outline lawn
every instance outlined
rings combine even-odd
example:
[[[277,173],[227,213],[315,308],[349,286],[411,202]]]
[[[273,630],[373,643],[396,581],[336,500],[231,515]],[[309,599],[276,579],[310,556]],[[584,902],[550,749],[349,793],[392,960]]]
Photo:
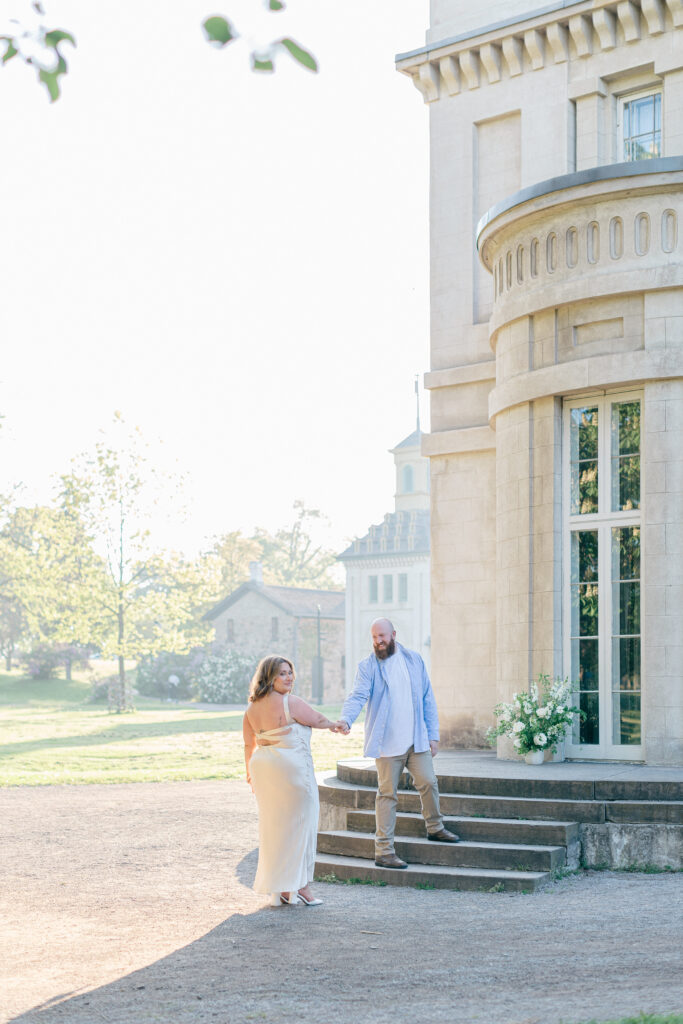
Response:
[[[89,703],[90,684],[82,679],[31,680],[14,673],[0,676],[0,786],[138,782],[236,778],[244,778],[241,709],[194,707],[136,697],[136,711],[120,715],[109,713],[106,706]],[[345,737],[314,729],[312,747],[316,770],[332,769],[339,758],[362,755],[362,726],[355,726],[350,736]],[[332,719],[339,717],[339,706],[321,708]]]

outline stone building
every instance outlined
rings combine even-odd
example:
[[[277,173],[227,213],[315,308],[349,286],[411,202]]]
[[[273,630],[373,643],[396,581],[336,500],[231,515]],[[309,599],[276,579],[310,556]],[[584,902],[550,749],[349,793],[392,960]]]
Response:
[[[205,618],[215,627],[215,641],[221,645],[258,658],[271,654],[281,654],[294,662],[297,675],[294,691],[308,700],[337,703],[344,699],[345,601],[344,592],[268,585],[264,584],[260,563],[250,563],[251,579],[242,584],[206,613]],[[320,648],[322,686],[316,682],[316,660],[318,656],[318,644]]]
[[[571,678],[586,716],[569,735],[568,757],[683,764],[683,288],[683,3],[679,0],[558,0],[540,6],[527,0],[433,0],[426,45],[397,58],[397,68],[411,77],[429,107],[431,147],[431,368],[424,381],[431,392],[431,432],[421,447],[431,462],[432,671],[446,737],[453,743],[481,742],[493,706],[542,672]]]
[[[356,539],[339,557],[346,569],[346,691],[352,688],[358,662],[371,652],[370,625],[377,617],[387,616],[396,627],[398,639],[406,646],[419,652],[430,668],[429,560],[429,460],[421,455],[422,434],[418,418],[416,430],[392,449],[396,472],[395,511],[384,516],[383,522],[372,526],[364,537]]]

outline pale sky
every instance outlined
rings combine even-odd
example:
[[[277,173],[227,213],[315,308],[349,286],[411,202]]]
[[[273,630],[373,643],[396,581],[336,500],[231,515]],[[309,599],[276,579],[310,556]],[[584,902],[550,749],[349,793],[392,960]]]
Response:
[[[287,523],[296,497],[326,513],[333,523],[329,541],[339,546],[393,509],[393,461],[387,450],[413,430],[415,418],[413,378],[428,368],[428,111],[409,80],[394,70],[394,55],[423,45],[427,19],[427,0],[289,0],[287,12],[266,15],[266,24],[311,48],[321,65],[316,77],[282,54],[275,76],[250,73],[242,43],[214,52],[199,29],[204,15],[223,12],[246,30],[258,0],[144,0],[44,0],[46,23],[73,31],[79,47],[64,47],[71,66],[59,101],[51,106],[33,71],[15,60],[0,70],[2,216],[0,260],[0,387],[2,487],[22,479],[28,500],[46,500],[52,474],[66,471],[72,456],[91,446],[117,409],[150,440],[162,438],[167,459],[188,474],[189,520],[158,524],[160,543],[193,553],[217,533]]]

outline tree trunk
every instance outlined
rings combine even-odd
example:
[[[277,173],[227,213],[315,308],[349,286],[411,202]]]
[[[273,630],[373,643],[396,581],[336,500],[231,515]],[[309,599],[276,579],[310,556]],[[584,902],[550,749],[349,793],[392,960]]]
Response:
[[[124,656],[121,653],[118,656],[118,669],[119,687],[118,704],[117,711],[122,712],[127,709],[126,688]],[[118,606],[118,629],[119,651],[122,645],[125,631],[124,626],[124,610],[123,601],[120,595]]]
[[[65,673],[67,681],[72,681],[72,661],[70,657],[67,657],[65,664]]]

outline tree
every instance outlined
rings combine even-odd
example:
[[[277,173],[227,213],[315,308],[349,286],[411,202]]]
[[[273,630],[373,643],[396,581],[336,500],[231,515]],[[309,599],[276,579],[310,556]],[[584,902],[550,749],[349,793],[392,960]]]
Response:
[[[0,563],[2,576],[0,614],[2,618],[0,627],[6,663],[10,667],[13,653],[20,639],[32,646],[43,645],[63,651],[62,659],[70,679],[72,654],[75,650],[98,644],[99,628],[95,595],[102,590],[104,579],[103,564],[94,551],[78,508],[64,500],[59,507],[39,506],[31,507],[19,506],[8,511],[0,536]]]
[[[73,472],[63,479],[64,494],[81,508],[91,534],[103,550],[106,567],[106,583],[101,598],[97,596],[102,615],[102,652],[118,661],[117,711],[125,711],[129,706],[125,670],[125,659],[142,657],[188,643],[187,637],[180,638],[173,610],[180,598],[172,586],[162,582],[159,556],[153,554],[146,524],[153,507],[158,504],[165,481],[150,460],[148,448],[138,429],[129,431],[119,413],[114,418],[112,441],[98,442],[91,456],[81,456]]]
[[[259,543],[253,538],[245,537],[239,529],[222,535],[216,539],[212,547],[201,559],[200,570],[213,594],[213,602],[231,592],[249,578],[249,562],[261,560],[262,551]]]
[[[311,526],[326,519],[320,510],[307,508],[302,500],[296,500],[293,506],[295,516],[292,524],[271,534],[263,529],[256,529],[253,538],[258,544],[266,582],[288,586],[321,587],[335,587],[335,582],[329,571],[336,561],[336,553],[316,543],[311,533]]]
[[[68,73],[68,64],[61,48],[64,42],[76,47],[76,41],[72,33],[60,28],[49,28],[44,21],[45,13],[42,3],[37,0],[19,5],[18,17],[0,16],[0,41],[7,44],[0,61],[4,65],[16,57],[36,70],[38,79],[46,88],[52,103],[60,97],[60,78]],[[291,37],[279,35],[250,50],[251,70],[258,72],[274,72],[277,54],[283,51],[308,70],[318,72],[316,58]],[[223,15],[213,15],[206,18],[202,24],[206,40],[212,46],[222,48],[240,38],[240,34],[232,23]],[[285,10],[286,4],[280,0],[265,0],[265,8],[268,12],[277,13]]]

